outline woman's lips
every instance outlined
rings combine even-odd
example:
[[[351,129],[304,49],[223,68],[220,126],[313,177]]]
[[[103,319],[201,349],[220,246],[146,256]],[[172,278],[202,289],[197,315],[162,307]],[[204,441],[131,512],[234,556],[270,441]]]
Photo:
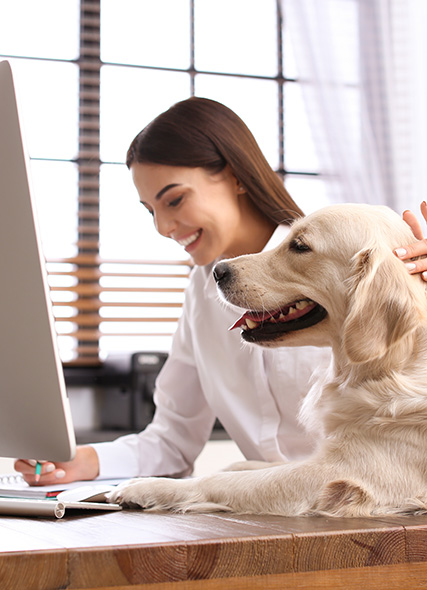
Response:
[[[201,229],[184,238],[176,240],[179,245],[183,246],[186,250],[187,251],[191,250],[193,246],[194,246],[199,239],[202,233]]]

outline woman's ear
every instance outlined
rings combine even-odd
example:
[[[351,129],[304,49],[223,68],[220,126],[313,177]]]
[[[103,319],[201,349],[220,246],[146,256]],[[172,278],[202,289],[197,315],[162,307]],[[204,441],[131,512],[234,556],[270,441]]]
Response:
[[[353,270],[350,280],[350,290],[347,316],[343,330],[343,349],[352,363],[363,363],[382,357],[391,347],[417,328],[422,320],[427,318],[427,305],[424,287],[419,277],[410,275],[402,263],[388,249],[368,248],[357,253],[353,260]]]
[[[229,165],[228,163],[225,168],[231,175],[235,184],[236,193],[239,194],[243,194],[247,192],[245,188],[239,179]]]

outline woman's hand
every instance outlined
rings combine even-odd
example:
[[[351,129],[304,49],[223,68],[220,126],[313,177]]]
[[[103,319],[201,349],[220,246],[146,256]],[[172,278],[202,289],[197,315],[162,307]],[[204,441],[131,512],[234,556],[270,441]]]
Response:
[[[17,471],[21,472],[26,482],[30,485],[49,485],[61,483],[67,483],[80,480],[91,480],[98,476],[99,472],[99,460],[96,452],[91,446],[82,446],[77,448],[75,458],[68,462],[59,462],[39,461],[42,465],[40,477],[38,481],[36,481],[35,469],[36,461],[19,459],[15,461],[14,467]]]
[[[420,256],[427,256],[427,239],[423,237],[423,232],[421,226],[416,217],[411,211],[408,210],[403,213],[403,220],[410,226],[415,237],[418,241],[404,247],[398,248],[393,252],[403,261],[408,260],[409,261],[404,263],[408,270],[411,274],[422,273],[422,278],[427,282],[427,258],[421,258],[417,260],[409,260],[409,259]],[[420,207],[423,218],[427,221],[427,205],[424,200]]]

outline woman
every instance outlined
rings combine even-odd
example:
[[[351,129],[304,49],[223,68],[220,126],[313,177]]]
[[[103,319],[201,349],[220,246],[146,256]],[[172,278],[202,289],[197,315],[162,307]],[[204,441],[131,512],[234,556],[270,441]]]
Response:
[[[280,461],[302,457],[312,450],[313,441],[298,423],[297,414],[301,397],[307,393],[309,378],[318,365],[328,363],[330,350],[311,347],[272,349],[243,346],[238,333],[226,330],[239,315],[219,301],[212,275],[213,264],[220,258],[258,252],[282,242],[291,221],[303,213],[288,194],[281,181],[268,164],[249,130],[236,114],[217,102],[200,98],[192,98],[176,104],[149,124],[133,141],[128,151],[127,162],[142,203],[152,215],[157,231],[182,245],[195,263],[187,291],[182,317],[179,323],[168,359],[156,383],[155,399],[157,408],[153,422],[142,433],[122,437],[112,442],[79,447],[75,459],[67,463],[43,462],[40,484],[107,477],[131,477],[141,475],[185,476],[191,473],[194,461],[208,439],[217,416],[248,460]],[[31,484],[35,483],[34,467],[27,461],[17,461],[15,466]]]

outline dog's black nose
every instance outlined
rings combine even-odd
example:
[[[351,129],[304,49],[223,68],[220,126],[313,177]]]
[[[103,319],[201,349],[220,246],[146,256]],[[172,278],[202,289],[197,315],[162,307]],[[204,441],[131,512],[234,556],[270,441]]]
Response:
[[[215,266],[213,270],[213,275],[215,280],[218,284],[227,282],[231,276],[231,272],[230,268],[227,263],[223,262],[218,262]]]

